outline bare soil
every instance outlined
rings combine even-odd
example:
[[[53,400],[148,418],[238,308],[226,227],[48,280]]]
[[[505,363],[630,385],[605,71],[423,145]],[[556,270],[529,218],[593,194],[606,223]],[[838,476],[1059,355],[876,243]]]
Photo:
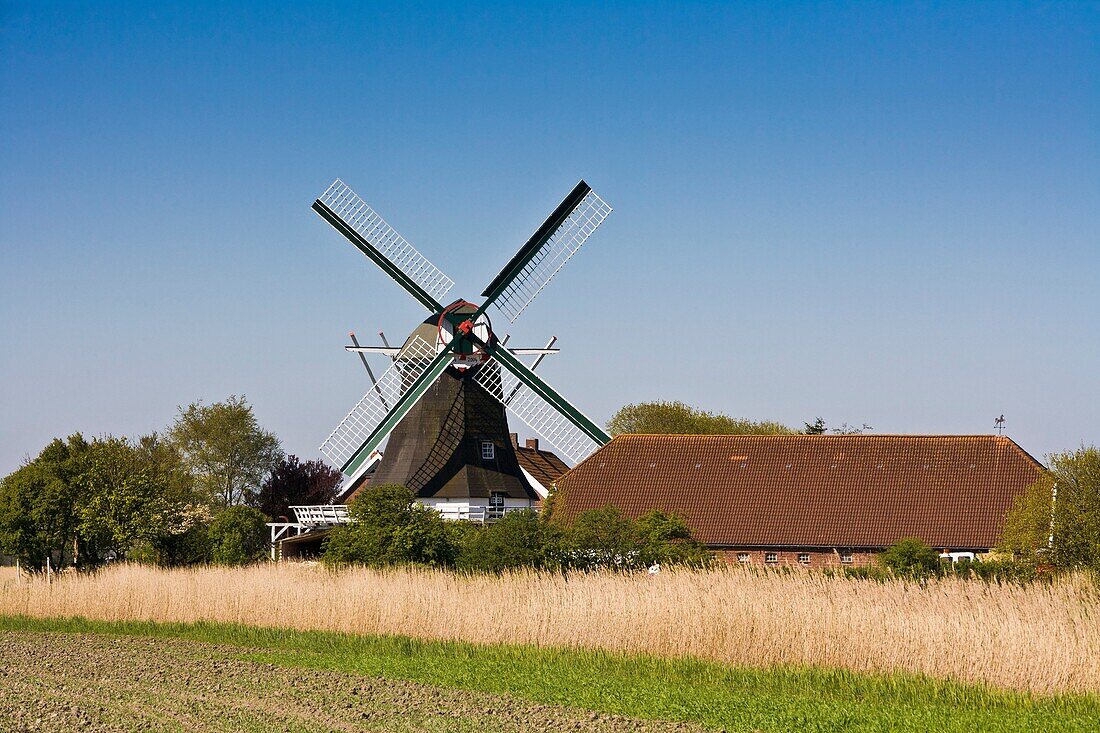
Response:
[[[17,732],[46,731],[302,731],[578,731],[585,733],[600,731],[698,731],[696,726],[674,722],[642,721],[572,708],[544,705],[500,695],[432,687],[410,682],[277,666],[243,658],[251,650],[188,641],[75,634],[0,632],[0,730]]]

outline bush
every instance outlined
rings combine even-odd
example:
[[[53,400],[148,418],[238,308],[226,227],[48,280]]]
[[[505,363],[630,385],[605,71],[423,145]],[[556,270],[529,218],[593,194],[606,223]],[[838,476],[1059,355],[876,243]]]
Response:
[[[264,559],[267,555],[269,548],[269,532],[266,526],[266,517],[256,509],[243,506],[234,506],[223,510],[214,517],[209,529],[210,559],[217,564],[233,566],[245,565]]]
[[[457,528],[451,535],[457,539],[458,552],[456,564],[459,569],[470,571],[497,572],[524,567],[542,569],[557,566],[558,530],[532,510],[507,513],[500,521],[480,527],[463,522],[453,524],[468,525],[468,528]]]
[[[622,515],[617,507],[608,506],[600,509],[590,510],[579,514],[565,530],[561,548],[563,561],[566,566],[578,569],[610,568],[619,569],[632,569],[644,566],[640,551],[640,536],[635,523]]]
[[[882,565],[897,575],[912,577],[922,577],[937,573],[940,569],[940,562],[938,554],[935,550],[918,538],[905,538],[890,546],[878,557]]]
[[[564,531],[561,546],[561,559],[565,566],[580,569],[610,568],[624,570],[644,568],[655,563],[702,566],[710,563],[714,557],[703,545],[692,538],[689,528],[682,518],[654,510],[634,522],[626,517],[614,506],[580,513]]]
[[[379,566],[410,564],[449,566],[454,564],[455,546],[443,519],[435,509],[417,503],[411,490],[399,485],[382,485],[368,488],[348,505],[352,523],[334,528],[324,543],[322,560],[329,565],[352,564]]]

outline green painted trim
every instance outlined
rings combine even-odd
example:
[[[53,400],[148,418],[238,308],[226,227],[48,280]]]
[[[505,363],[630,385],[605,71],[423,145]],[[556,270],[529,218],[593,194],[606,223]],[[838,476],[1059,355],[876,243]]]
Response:
[[[345,475],[351,476],[405,416],[446,369],[452,358],[452,347],[450,346],[437,356],[425,371],[402,396],[382,421],[347,462],[340,468]]]
[[[575,425],[600,446],[610,442],[612,437],[572,405],[505,349],[497,345],[489,347],[490,354],[506,367],[519,379]]]
[[[393,279],[430,311],[436,313],[443,311],[443,306],[439,303],[426,291],[401,270],[380,251],[366,240],[337,215],[323,202],[317,199],[311,207]]]
[[[485,311],[519,274],[526,265],[592,189],[585,181],[581,180],[536,231],[528,241],[513,257],[481,294],[487,299],[474,315],[474,319]]]

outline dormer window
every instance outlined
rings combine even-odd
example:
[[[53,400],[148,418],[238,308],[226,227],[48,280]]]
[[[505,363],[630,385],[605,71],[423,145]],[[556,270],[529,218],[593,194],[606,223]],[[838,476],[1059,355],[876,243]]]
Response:
[[[495,460],[495,444],[490,441],[481,441],[481,459],[487,461]]]

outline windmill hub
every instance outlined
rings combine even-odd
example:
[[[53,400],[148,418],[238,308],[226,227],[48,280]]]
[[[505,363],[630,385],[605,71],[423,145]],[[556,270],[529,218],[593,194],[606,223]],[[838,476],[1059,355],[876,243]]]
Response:
[[[437,326],[436,341],[436,353],[441,353],[449,348],[453,351],[452,365],[461,371],[481,364],[490,358],[488,347],[496,342],[488,316],[484,313],[477,314],[478,306],[463,300],[457,300],[435,316],[428,319],[426,323],[431,322],[434,317]]]

